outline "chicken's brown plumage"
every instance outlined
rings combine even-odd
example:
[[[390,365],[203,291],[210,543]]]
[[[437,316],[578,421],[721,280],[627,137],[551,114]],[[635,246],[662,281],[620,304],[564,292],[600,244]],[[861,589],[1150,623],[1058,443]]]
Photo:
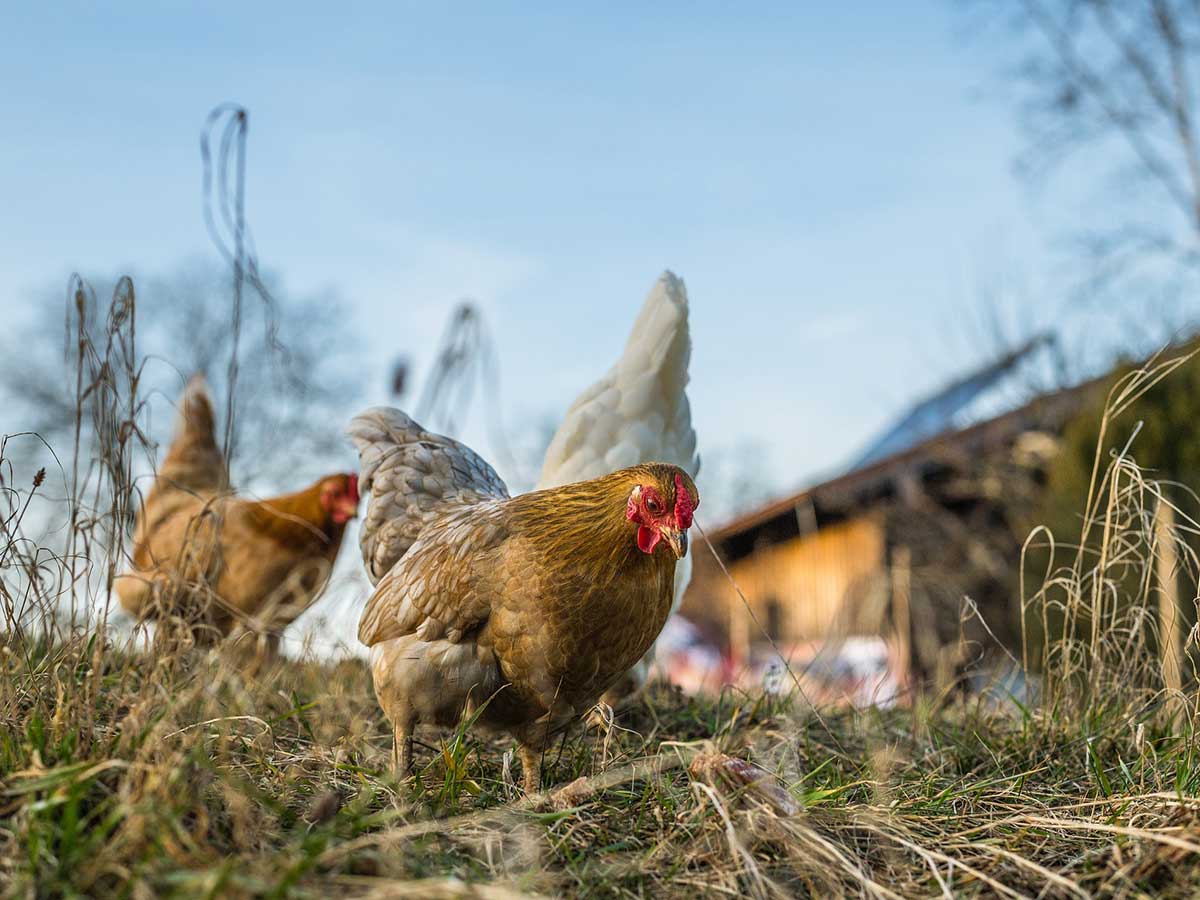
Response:
[[[478,723],[514,734],[520,745],[527,789],[538,784],[538,757],[550,732],[583,713],[646,652],[663,627],[670,610],[676,559],[686,551],[686,532],[698,497],[689,475],[677,466],[655,463],[631,467],[597,479],[509,498],[503,483],[479,456],[451,439],[427,432],[398,410],[378,408],[356,417],[349,432],[360,450],[361,487],[370,497],[361,541],[369,572],[387,564],[360,620],[359,639],[369,647],[377,697],[394,726],[399,766],[410,766],[412,731],[417,724],[454,725],[464,713],[478,712]]]
[[[331,475],[296,493],[258,501],[238,497],[231,493],[225,461],[215,441],[213,409],[202,377],[193,377],[182,399],[176,434],[137,519],[131,569],[116,579],[115,587],[124,610],[139,619],[186,618],[200,641],[245,631],[261,637],[270,651],[277,649],[279,632],[309,606],[326,581],[339,548],[347,520],[355,515],[358,496],[355,475]]]

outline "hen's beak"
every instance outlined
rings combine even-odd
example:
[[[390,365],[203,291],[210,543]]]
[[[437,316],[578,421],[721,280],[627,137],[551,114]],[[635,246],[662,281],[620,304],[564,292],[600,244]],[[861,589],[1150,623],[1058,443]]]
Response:
[[[660,530],[661,535],[671,549],[677,559],[681,559],[687,554],[688,546],[688,534],[686,530],[665,529]]]

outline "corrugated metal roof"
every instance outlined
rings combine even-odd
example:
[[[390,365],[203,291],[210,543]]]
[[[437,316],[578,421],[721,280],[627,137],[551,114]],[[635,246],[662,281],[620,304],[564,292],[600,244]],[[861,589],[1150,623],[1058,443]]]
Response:
[[[714,543],[731,540],[789,516],[797,518],[805,504],[818,507],[836,497],[840,506],[848,500],[862,502],[899,472],[909,472],[947,453],[983,453],[1029,428],[1059,428],[1091,395],[1109,385],[1116,369],[1110,369],[1081,381],[1069,381],[1056,336],[1044,333],[916,405],[868,447],[855,463],[838,475],[745,512],[715,530],[709,537]],[[1144,368],[1163,361],[1167,353],[1200,354],[1200,337],[1192,335],[1165,348],[1139,363]]]
[[[1043,333],[965,377],[950,384],[934,395],[916,404],[872,441],[848,468],[852,471],[885,459],[941,434],[959,430],[1017,408],[1047,390],[1049,369],[1057,368],[1057,342],[1053,333]]]

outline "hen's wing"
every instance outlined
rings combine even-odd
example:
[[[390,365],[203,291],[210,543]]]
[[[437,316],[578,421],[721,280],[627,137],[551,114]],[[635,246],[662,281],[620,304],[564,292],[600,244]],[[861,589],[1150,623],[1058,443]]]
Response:
[[[655,460],[679,465],[695,478],[699,466],[686,389],[691,346],[688,325],[688,305],[684,281],[665,271],[650,292],[633,327],[621,359],[604,377],[581,394],[572,404],[546,452],[539,488],[553,487],[604,475],[621,468]]]
[[[383,576],[367,603],[357,631],[360,642],[368,646],[410,634],[425,642],[442,639],[458,644],[486,621],[491,611],[492,592],[480,587],[489,583],[488,575],[496,563],[496,555],[508,534],[500,502],[493,500],[456,505],[431,519],[400,560]]]
[[[490,465],[471,449],[450,438],[428,432],[400,410],[377,406],[355,417],[346,431],[358,449],[360,458],[360,492],[369,498],[360,533],[360,544],[369,579],[375,585],[409,551],[425,526],[453,505],[509,498],[506,486]]]
[[[215,433],[215,415],[204,376],[196,373],[190,380],[180,401],[177,422],[174,436],[157,474],[160,483],[193,492],[212,493],[227,490],[229,483],[226,462],[217,444]]]

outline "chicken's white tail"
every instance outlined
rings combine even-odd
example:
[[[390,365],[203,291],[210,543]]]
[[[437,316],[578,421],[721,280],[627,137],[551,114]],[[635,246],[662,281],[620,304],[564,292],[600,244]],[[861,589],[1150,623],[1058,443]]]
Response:
[[[579,395],[568,410],[547,451],[539,486],[545,488],[601,476],[620,468],[649,461],[676,463],[695,477],[700,467],[686,390],[691,349],[686,288],[682,280],[666,270],[651,289],[634,324],[621,358],[605,376]]]

